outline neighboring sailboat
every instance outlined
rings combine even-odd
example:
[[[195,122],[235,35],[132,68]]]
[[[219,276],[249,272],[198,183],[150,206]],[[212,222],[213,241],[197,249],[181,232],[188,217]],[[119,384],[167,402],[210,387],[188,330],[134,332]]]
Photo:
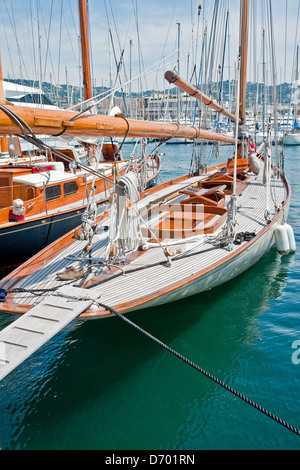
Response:
[[[93,217],[97,216],[97,208],[108,203],[109,192],[116,174],[120,176],[133,168],[137,174],[139,190],[148,188],[156,182],[161,166],[159,152],[141,156],[123,160],[119,146],[115,142],[102,142],[96,145],[98,138],[91,142],[82,136],[77,146],[61,144],[58,148],[55,137],[64,133],[64,129],[56,132],[54,137],[48,136],[45,127],[45,122],[57,127],[55,115],[61,109],[49,100],[42,90],[2,81],[1,61],[0,63],[0,109],[13,118],[19,128],[18,132],[3,132],[2,145],[6,144],[6,152],[0,157],[0,269],[15,267],[79,224],[82,216],[90,201],[89,195],[92,191],[93,207]],[[85,101],[92,98],[87,11],[86,1],[79,0],[81,27],[84,93]],[[26,123],[20,117],[19,110],[34,111],[34,121],[41,125],[38,138],[32,133],[30,137],[25,134]],[[78,114],[64,111],[68,117],[67,127]],[[52,114],[44,121],[38,117],[43,110]],[[25,143],[35,149],[34,154],[27,150],[23,151]],[[19,137],[11,137],[14,133]],[[120,110],[115,108],[114,113]]]
[[[61,111],[55,113],[56,132],[63,129],[71,135],[87,134],[97,136],[170,138],[175,136],[179,138],[216,140],[235,144],[234,155],[225,162],[203,170],[199,165],[192,173],[139,193],[135,175],[131,172],[114,180],[110,208],[90,224],[84,221],[78,230],[70,232],[19,267],[2,281],[2,311],[23,314],[15,323],[0,333],[0,342],[6,345],[4,349],[5,357],[0,358],[0,378],[4,376],[68,322],[75,318],[103,318],[118,313],[125,313],[174,301],[211,289],[241,274],[265,255],[275,243],[282,254],[295,250],[292,229],[286,223],[290,200],[290,188],[282,170],[277,164],[272,168],[270,144],[266,143],[264,155],[249,153],[248,135],[244,127],[245,117],[246,69],[248,22],[248,0],[241,0],[239,80],[236,114],[229,117],[236,122],[235,138],[199,129],[182,127],[177,124],[159,124],[151,122],[127,120],[121,117],[81,116],[73,121]],[[43,124],[51,136],[54,132],[52,121],[54,116],[45,110],[34,116],[18,110],[18,114],[35,133]],[[13,134],[18,128],[10,117],[0,113],[0,128]],[[18,356],[14,354],[20,341],[24,347]],[[183,83],[178,76],[174,83]],[[215,104],[207,101],[208,107]]]
[[[108,202],[114,174],[124,175],[131,167],[135,169],[139,182],[137,186],[145,188],[155,183],[160,170],[160,158],[158,154],[148,156],[145,161],[145,169],[142,163],[135,160],[103,161],[98,164],[97,172],[91,167],[76,162],[75,149],[66,148],[53,152],[56,156],[53,161],[31,164],[16,164],[0,167],[0,268],[11,268],[20,264],[79,224],[89,202],[89,193],[93,193],[93,218]],[[69,165],[74,167],[73,171],[68,168],[68,164],[64,161],[67,157],[69,161]],[[76,170],[76,164],[81,168]],[[95,177],[90,171],[94,171]]]
[[[3,87],[4,101],[7,103],[11,103],[16,106],[31,107],[53,110],[57,110],[59,109],[44,92],[44,91],[38,88],[6,81],[2,81]],[[47,161],[47,158],[39,153],[37,147],[22,139],[13,138],[9,136],[5,138],[6,144],[3,149],[0,148],[0,162],[1,166],[12,162],[15,163],[29,163],[31,164],[43,161]],[[57,149],[57,148],[66,148],[66,142],[54,137],[48,138],[50,137],[43,135],[45,136],[40,136],[46,144]],[[73,138],[73,145],[67,145],[70,147],[77,153],[78,158],[86,159],[86,153],[82,147],[80,149],[77,140]]]
[[[282,140],[282,144],[286,146],[291,146],[300,145],[300,130],[297,118],[295,118],[293,128],[291,132],[283,135]]]
[[[299,45],[297,45],[296,60],[296,67],[295,88],[294,97],[295,101],[294,106],[294,119],[293,128],[291,132],[284,134],[282,140],[282,144],[286,146],[291,146],[300,145],[300,130],[298,120],[298,102],[299,96],[298,91],[299,83]]]

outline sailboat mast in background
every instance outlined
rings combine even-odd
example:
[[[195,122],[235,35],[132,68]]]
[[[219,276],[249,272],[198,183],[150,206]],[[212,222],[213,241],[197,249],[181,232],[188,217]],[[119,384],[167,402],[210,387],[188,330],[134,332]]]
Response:
[[[90,54],[89,40],[88,25],[88,17],[87,0],[78,0],[79,10],[80,23],[81,45],[82,58],[83,72],[84,99],[87,100],[92,98],[92,84],[91,77]]]
[[[0,58],[0,103],[2,99],[3,100],[4,100],[4,96],[3,79],[2,70],[1,55]]]
[[[1,54],[0,56],[0,104],[5,102],[4,91],[3,82],[2,67],[1,58]],[[3,153],[7,153],[8,151],[8,149],[7,138],[3,136],[0,136],[0,154]]]

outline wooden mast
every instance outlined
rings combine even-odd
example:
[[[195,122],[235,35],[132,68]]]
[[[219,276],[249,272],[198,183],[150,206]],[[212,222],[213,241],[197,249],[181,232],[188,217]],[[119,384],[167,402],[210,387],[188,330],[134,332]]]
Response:
[[[3,79],[2,71],[1,54],[0,57],[0,103],[6,103],[4,94]],[[8,145],[7,138],[3,136],[0,136],[0,152],[5,153],[9,152],[8,151]]]
[[[248,19],[249,15],[248,0],[240,0],[240,21],[239,44],[240,75],[239,78],[239,90],[238,97],[239,101],[238,105],[239,123],[242,127],[245,125],[246,94],[246,85],[247,63],[248,35]],[[237,146],[237,153],[236,157],[240,162],[240,164],[245,164],[248,160],[248,153],[247,149],[243,143],[243,140],[245,143],[245,130],[239,133],[240,141]],[[237,163],[235,160],[235,166]]]
[[[198,139],[223,142],[231,144],[235,144],[235,139],[229,136],[193,127],[178,126],[178,124],[158,123],[144,121],[128,120],[118,117],[84,114],[79,115],[75,112],[60,110],[53,110],[39,109],[19,106],[15,107],[7,105],[7,113],[0,111],[0,134],[4,135],[9,134],[20,135],[20,128],[16,119],[12,119],[8,112],[13,113],[28,125],[34,134],[45,134],[53,136],[63,134],[68,136],[113,137],[144,137],[164,139],[168,139],[174,137],[191,140]],[[82,51],[83,71],[84,95],[86,100],[92,98],[90,55],[88,27],[88,23],[87,0],[78,0],[80,19],[80,24]],[[28,131],[23,126],[23,131]]]
[[[2,100],[3,102],[5,98],[4,97],[3,79],[2,70],[1,56],[1,54],[0,57],[0,103]]]
[[[88,19],[87,0],[78,0],[80,21],[81,46],[82,57],[83,75],[84,97],[85,100],[89,100],[92,96],[91,70],[90,61],[89,33],[88,30]]]
[[[248,0],[241,0],[240,9],[240,58],[241,62],[240,69],[240,94],[239,113],[239,117],[243,125],[245,122],[246,93],[246,83],[247,61],[248,35],[248,17],[249,15]]]

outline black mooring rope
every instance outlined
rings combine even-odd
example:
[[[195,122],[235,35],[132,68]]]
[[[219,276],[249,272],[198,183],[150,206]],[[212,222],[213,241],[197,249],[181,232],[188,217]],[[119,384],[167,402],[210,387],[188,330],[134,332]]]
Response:
[[[114,314],[133,327],[145,335],[150,339],[180,359],[187,364],[191,366],[202,374],[210,379],[250,405],[267,416],[299,436],[300,436],[300,430],[296,428],[267,410],[233,388],[217,378],[173,349],[167,345],[121,314],[111,307],[101,303],[97,302],[98,305],[104,308],[108,311]]]

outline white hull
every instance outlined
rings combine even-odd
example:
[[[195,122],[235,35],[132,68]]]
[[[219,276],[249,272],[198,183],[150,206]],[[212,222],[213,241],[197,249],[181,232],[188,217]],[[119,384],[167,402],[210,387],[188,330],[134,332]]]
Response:
[[[219,286],[237,277],[255,264],[268,253],[275,243],[273,231],[274,227],[270,227],[261,237],[246,249],[241,252],[227,262],[203,275],[188,284],[158,298],[130,310],[133,311],[157,306],[177,301],[187,297],[199,294],[203,292],[208,291],[215,287]],[[278,222],[281,223],[288,218],[286,213],[281,216]]]
[[[288,134],[283,136],[283,142],[282,140],[283,145],[288,146],[293,146],[300,145],[300,133],[297,133],[293,134]]]

